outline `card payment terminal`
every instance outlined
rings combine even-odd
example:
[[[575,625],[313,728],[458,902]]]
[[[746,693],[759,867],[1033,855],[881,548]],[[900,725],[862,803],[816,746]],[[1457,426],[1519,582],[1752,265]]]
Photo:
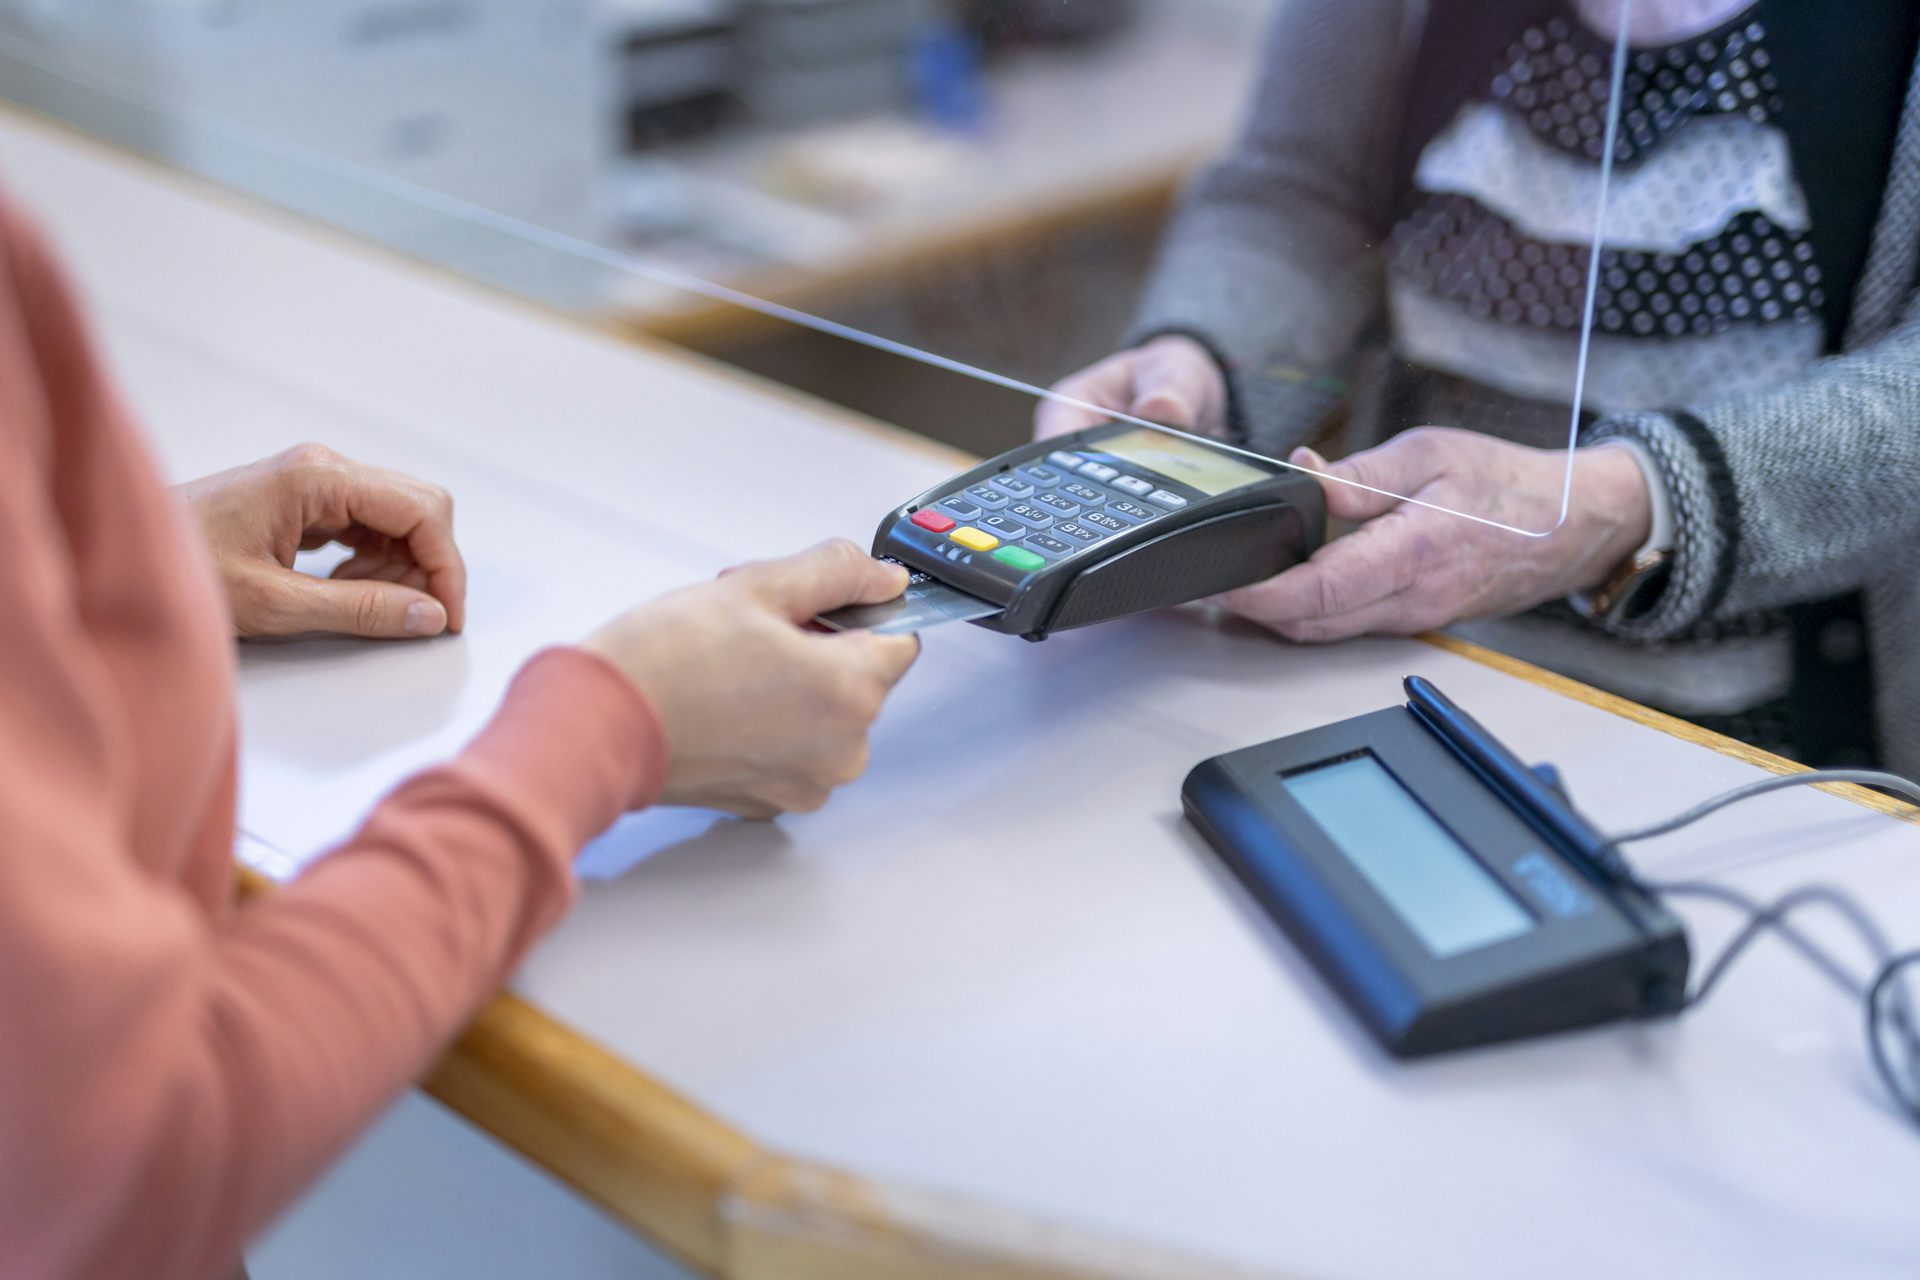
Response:
[[[1427,681],[1409,676],[1405,704],[1213,758],[1194,768],[1182,788],[1185,812],[1216,851],[1389,1052],[1411,1057],[1607,1022],[1676,1013],[1684,1002],[1690,954],[1682,924],[1655,897],[1616,870],[1608,842],[1576,811],[1549,766],[1528,767]]]
[[[999,609],[975,620],[979,625],[1038,641],[1050,633],[1201,598],[1271,577],[1312,554],[1324,534],[1325,508],[1318,481],[1307,473],[1205,438],[1113,422],[1009,451],[928,491],[888,515],[876,534],[872,551]]]

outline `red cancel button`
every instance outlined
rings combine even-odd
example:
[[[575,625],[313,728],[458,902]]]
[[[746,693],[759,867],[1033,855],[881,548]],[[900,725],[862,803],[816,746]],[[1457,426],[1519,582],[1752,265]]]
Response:
[[[955,521],[930,509],[922,509],[911,516],[911,523],[937,534],[944,534],[955,527]]]

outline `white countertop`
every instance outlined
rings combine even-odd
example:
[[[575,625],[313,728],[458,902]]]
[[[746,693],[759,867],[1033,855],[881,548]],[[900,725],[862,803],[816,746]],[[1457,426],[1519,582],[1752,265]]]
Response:
[[[611,839],[635,850],[678,839],[620,880],[596,885],[514,981],[519,992],[770,1144],[862,1172],[895,1176],[1257,1267],[1318,1276],[1908,1276],[1920,1266],[1920,1141],[1885,1105],[1865,1058],[1858,1011],[1774,944],[1762,944],[1697,1015],[1400,1066],[1383,1056],[1228,881],[1179,815],[1179,780],[1202,757],[1398,701],[1401,674],[1424,673],[1529,759],[1553,758],[1588,811],[1608,826],[1652,819],[1755,775],[1751,767],[1417,642],[1384,640],[1302,650],[1186,610],[1059,636],[1037,646],[963,626],[938,631],[877,729],[873,770],[817,815],[758,825],[631,818]],[[414,646],[309,641],[243,650],[244,824],[255,837],[300,855],[342,832],[407,768],[444,755],[483,718],[522,657],[666,586],[837,532],[863,539],[884,510],[949,469],[939,456],[682,358],[632,348],[225,200],[206,201],[142,168],[0,118],[0,180],[43,215],[84,279],[127,387],[177,476],[212,469],[309,437],[449,485],[474,575],[468,635]],[[1862,894],[1901,943],[1920,938],[1920,831],[1835,798],[1798,791],[1756,802],[1645,849],[1645,868],[1712,875],[1757,893],[1820,878]],[[1724,916],[1688,910],[1708,951],[1728,933]]]

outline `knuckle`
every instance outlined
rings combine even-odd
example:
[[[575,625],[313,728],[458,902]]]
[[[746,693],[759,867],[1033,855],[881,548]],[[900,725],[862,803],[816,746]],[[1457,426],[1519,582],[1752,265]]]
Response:
[[[1445,562],[1447,555],[1447,544],[1430,529],[1418,529],[1409,534],[1403,554],[1396,559],[1398,585],[1402,588],[1410,587],[1429,577],[1433,571]]]
[[[830,794],[829,788],[821,782],[808,778],[796,778],[768,786],[761,798],[778,812],[801,813],[814,813],[824,806]]]
[[[828,779],[829,784],[835,787],[847,785],[855,781],[864,774],[870,762],[871,749],[868,743],[862,740],[841,754]]]
[[[1346,604],[1344,585],[1345,578],[1330,574],[1320,573],[1312,576],[1308,583],[1308,596],[1312,615],[1319,618],[1343,612]]]
[[[1429,426],[1422,426],[1409,429],[1396,438],[1395,445],[1407,458],[1416,463],[1423,463],[1431,459],[1437,447],[1437,429]]]
[[[325,446],[314,442],[306,442],[293,446],[277,455],[275,459],[282,469],[297,470],[327,467],[339,462],[339,455]]]
[[[360,593],[352,605],[351,613],[353,625],[359,633],[372,633],[381,630],[385,617],[382,596],[372,590]]]
[[[232,576],[226,584],[234,617],[241,630],[248,634],[265,634],[281,630],[293,614],[293,596],[284,586],[270,578],[248,573]]]
[[[849,539],[842,537],[836,537],[827,540],[823,545],[827,554],[850,568],[857,567],[869,558],[865,551]]]

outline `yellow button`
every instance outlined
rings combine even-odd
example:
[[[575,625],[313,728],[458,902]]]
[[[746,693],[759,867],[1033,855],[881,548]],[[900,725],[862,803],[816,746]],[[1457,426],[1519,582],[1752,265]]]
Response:
[[[952,541],[976,551],[990,551],[998,545],[998,538],[972,527],[961,527],[952,531],[948,536]]]

